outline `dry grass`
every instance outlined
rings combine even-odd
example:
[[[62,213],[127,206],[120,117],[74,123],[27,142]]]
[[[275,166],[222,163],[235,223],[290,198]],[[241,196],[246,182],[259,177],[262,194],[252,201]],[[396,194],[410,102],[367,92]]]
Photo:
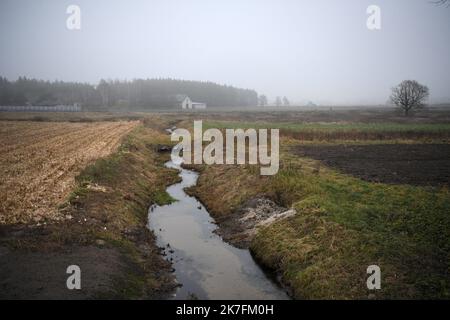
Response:
[[[51,123],[47,122],[3,121],[0,125],[0,170],[2,177],[0,184],[0,223],[5,224],[35,222],[45,219],[59,219],[58,207],[67,197],[75,185],[75,178],[83,168],[97,159],[109,155],[117,149],[122,137],[131,131],[139,122],[124,122],[77,123],[59,122]]]
[[[258,168],[249,166],[227,165],[202,166],[198,165],[185,165],[185,167],[192,168],[201,172],[199,179],[199,183],[194,187],[188,188],[188,193],[198,197],[208,208],[216,220],[226,218],[246,200],[250,199],[263,192],[262,188],[264,185],[263,181],[268,179],[266,177],[257,175],[245,174],[247,170],[259,170]]]

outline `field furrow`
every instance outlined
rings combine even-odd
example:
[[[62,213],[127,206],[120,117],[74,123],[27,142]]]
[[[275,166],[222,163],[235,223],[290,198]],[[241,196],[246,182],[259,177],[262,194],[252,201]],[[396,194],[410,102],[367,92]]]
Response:
[[[104,157],[116,150],[122,137],[128,133],[137,126],[138,122],[125,122],[67,123],[25,122],[6,122],[0,122],[0,170],[2,177],[0,184],[0,223],[6,224],[15,223],[37,222],[43,219],[61,219],[57,207],[65,201],[75,185],[75,176],[87,165],[99,158]]]

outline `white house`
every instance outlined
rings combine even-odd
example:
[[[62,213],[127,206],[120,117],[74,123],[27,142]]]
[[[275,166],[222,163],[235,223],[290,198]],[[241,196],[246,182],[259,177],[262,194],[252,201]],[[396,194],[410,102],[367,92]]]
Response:
[[[206,109],[206,104],[204,103],[198,102],[194,102],[186,95],[181,95],[179,94],[175,96],[178,106],[181,106],[181,109]]]
[[[182,109],[191,109],[192,107],[192,102],[190,98],[186,95],[176,95],[176,100],[179,106],[181,106]]]

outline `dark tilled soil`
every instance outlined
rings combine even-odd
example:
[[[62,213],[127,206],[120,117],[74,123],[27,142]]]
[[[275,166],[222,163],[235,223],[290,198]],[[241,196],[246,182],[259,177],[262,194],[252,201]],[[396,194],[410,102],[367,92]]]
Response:
[[[367,181],[397,184],[407,184],[425,186],[450,185],[450,145],[446,144],[381,144],[377,145],[344,145],[322,146],[299,146],[294,149],[295,154],[320,160],[328,166],[335,168],[343,172],[357,177]]]
[[[5,247],[0,247],[0,273],[2,277],[0,281],[0,299],[91,299],[109,293],[113,296],[114,282],[113,275],[123,273],[126,266],[123,262],[119,253],[115,249],[90,246],[84,247],[77,246],[58,252],[24,252],[12,251]],[[81,273],[81,290],[69,290],[66,285],[67,278],[71,275],[66,273],[69,265],[76,265],[80,267]]]
[[[174,288],[170,264],[159,256],[159,251],[154,242],[154,237],[145,227],[129,230],[124,236],[135,244],[139,260],[135,260],[126,249],[103,240],[99,239],[95,241],[83,241],[82,226],[77,226],[74,221],[64,223],[36,226],[19,225],[13,226],[0,226],[0,299],[33,299],[65,299],[138,299],[147,298],[158,299],[167,298]],[[66,274],[67,268],[72,265],[80,266],[81,273],[81,290],[68,290],[66,283],[70,274]],[[144,275],[151,278],[156,282],[151,288],[142,287],[135,287],[134,281]],[[72,238],[80,241],[58,241],[54,238],[63,234],[72,234]]]

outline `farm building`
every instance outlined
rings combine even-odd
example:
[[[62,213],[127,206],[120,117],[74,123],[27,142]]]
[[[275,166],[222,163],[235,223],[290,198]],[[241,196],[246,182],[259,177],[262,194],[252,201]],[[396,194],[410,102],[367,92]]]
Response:
[[[182,109],[191,109],[192,107],[192,102],[190,98],[186,95],[183,95],[179,94],[177,95],[176,96],[176,100],[179,108],[180,106],[181,108]]]
[[[197,102],[193,102],[188,95],[183,95],[179,94],[175,96],[175,98],[177,107],[181,107],[181,109],[204,109],[206,108],[206,104],[205,103]]]
[[[197,102],[192,102],[192,109],[206,109],[206,105],[205,103]]]

